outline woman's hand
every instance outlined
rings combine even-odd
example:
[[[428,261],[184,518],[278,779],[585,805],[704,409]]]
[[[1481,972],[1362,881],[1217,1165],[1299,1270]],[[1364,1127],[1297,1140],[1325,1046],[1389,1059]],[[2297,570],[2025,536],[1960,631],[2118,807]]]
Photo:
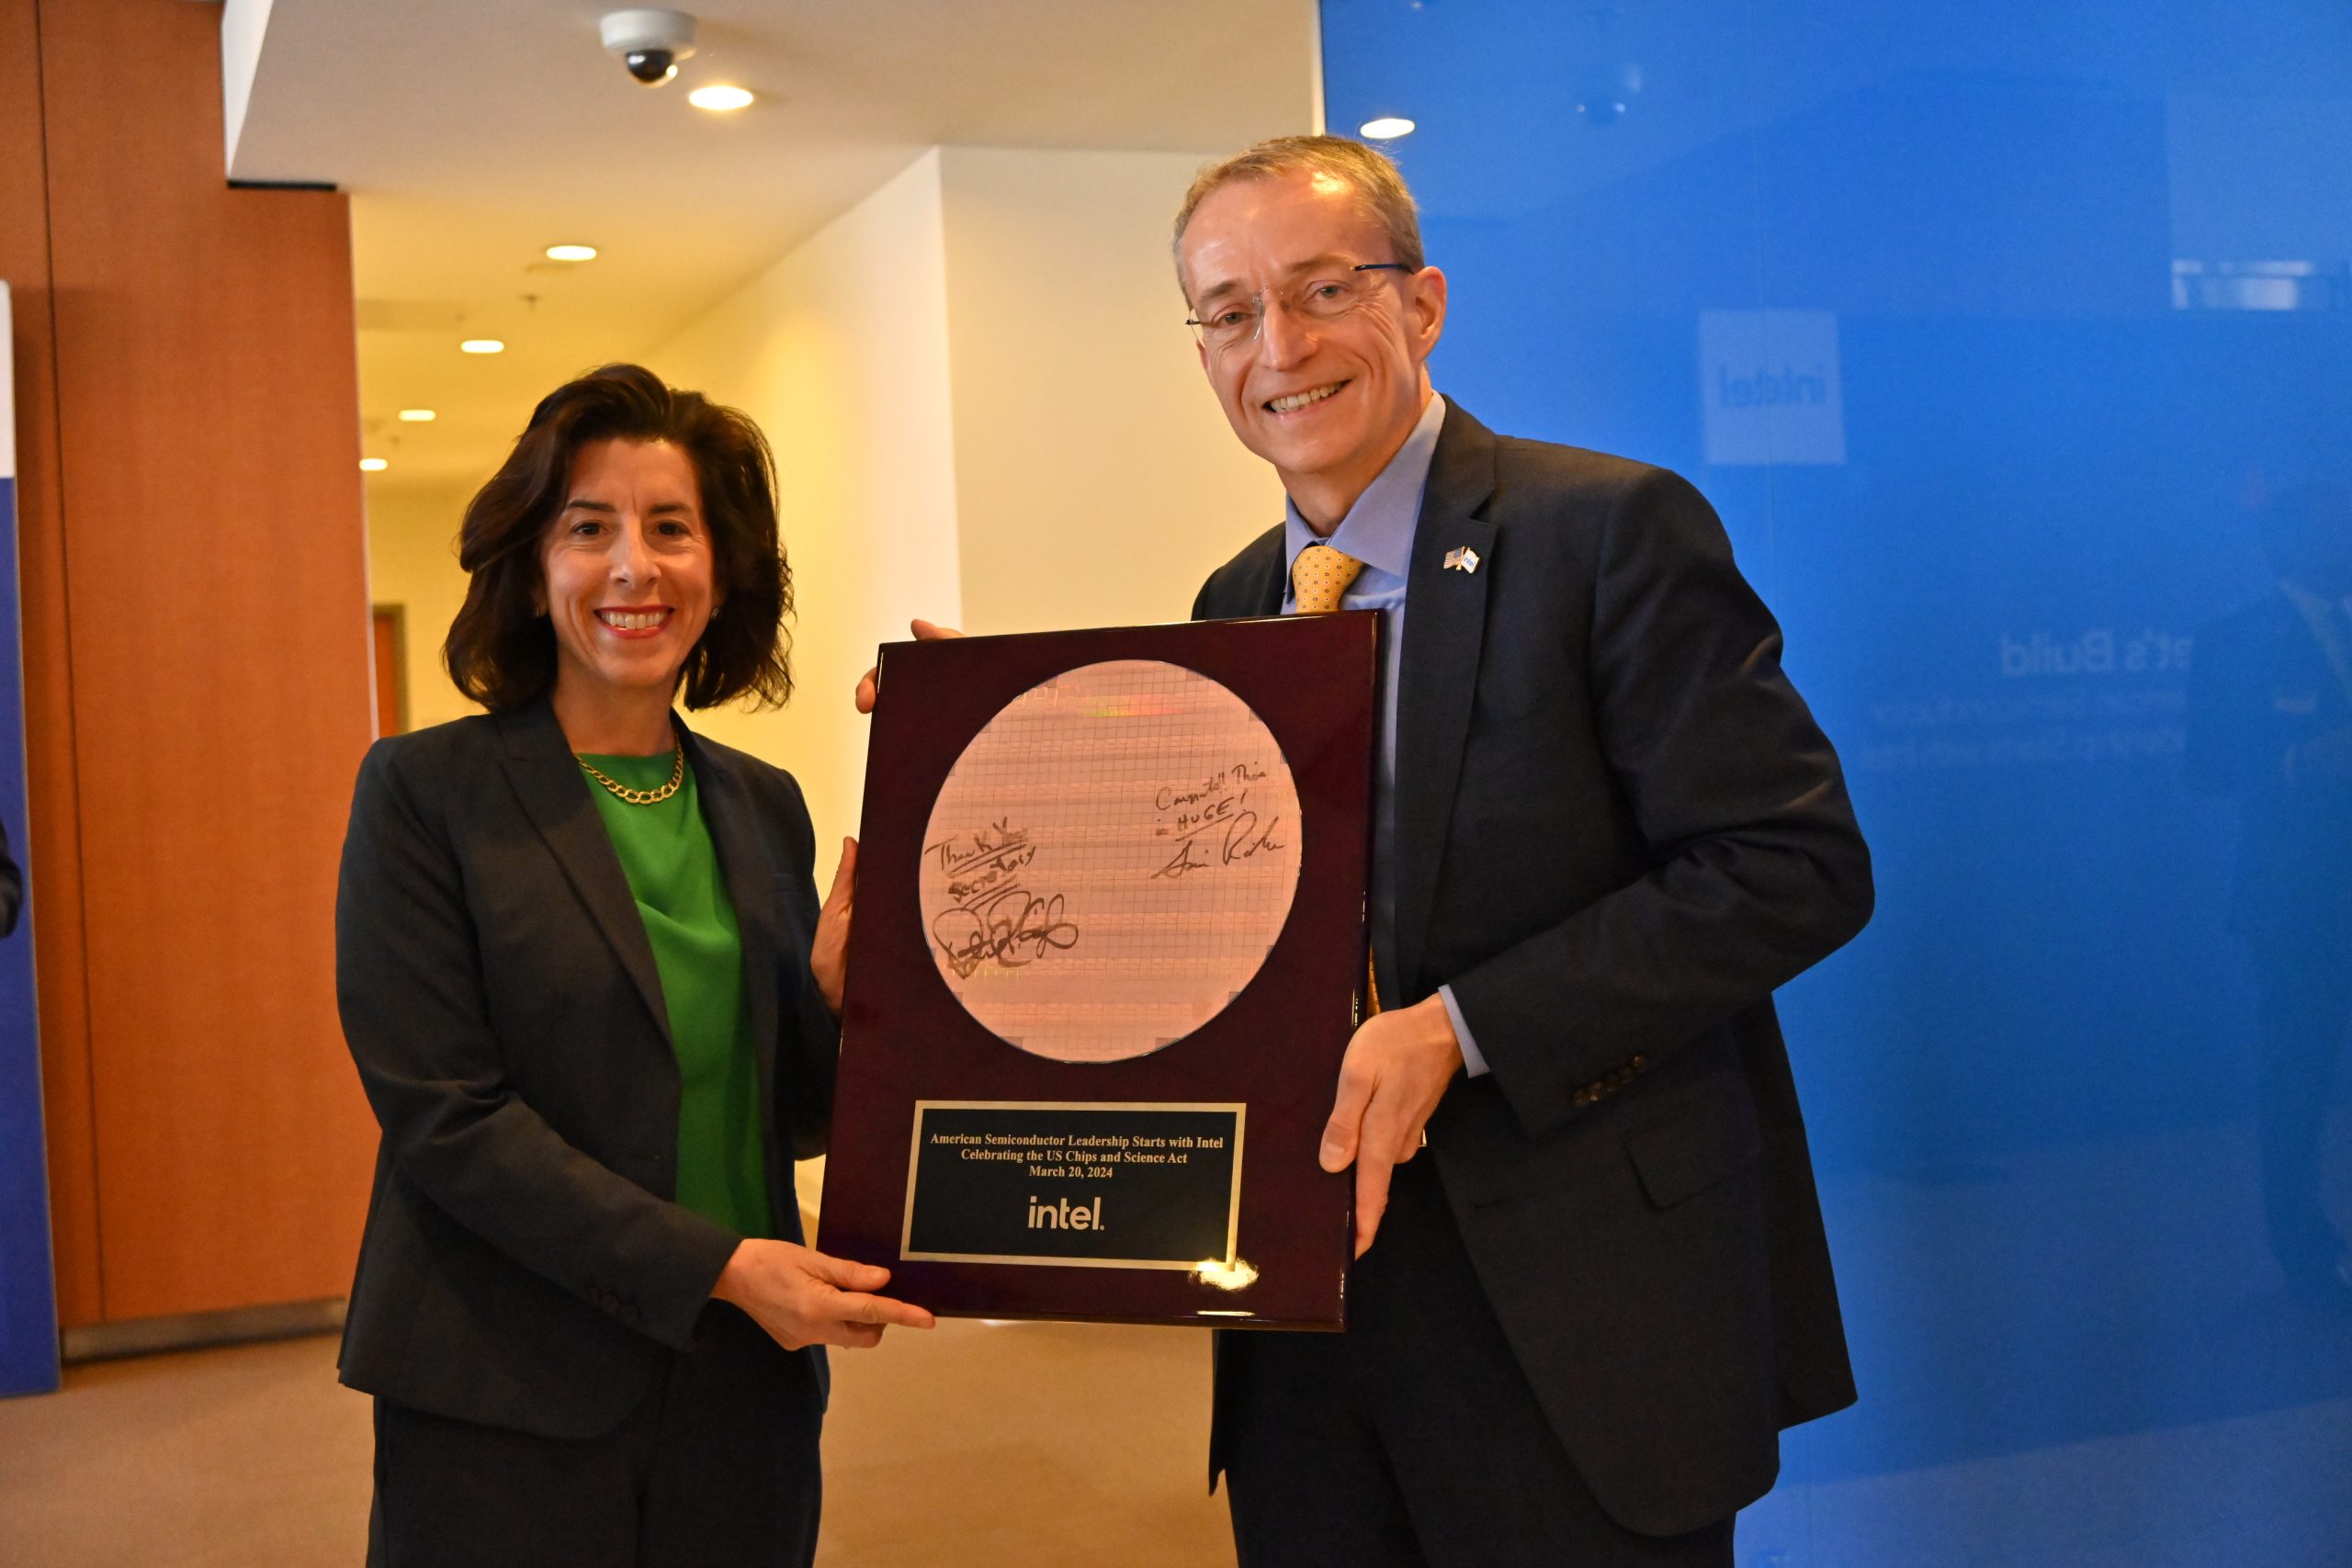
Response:
[[[918,1306],[869,1293],[888,1283],[888,1269],[833,1258],[789,1242],[749,1238],[741,1243],[723,1269],[712,1292],[714,1299],[729,1302],[748,1314],[779,1344],[789,1350],[814,1344],[867,1348],[877,1344],[887,1325],[930,1330],[936,1323],[932,1314]]]
[[[854,838],[845,838],[832,886],[821,909],[812,942],[809,963],[823,1001],[836,1021],[841,1017],[845,982],[845,954],[853,914],[857,843]]]

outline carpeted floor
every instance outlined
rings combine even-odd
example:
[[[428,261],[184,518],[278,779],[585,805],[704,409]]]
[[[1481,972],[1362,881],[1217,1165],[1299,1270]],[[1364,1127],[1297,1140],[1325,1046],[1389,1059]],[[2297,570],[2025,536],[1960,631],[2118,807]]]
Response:
[[[933,1335],[894,1334],[877,1352],[835,1353],[835,1393],[827,1431],[827,1505],[820,1562],[826,1568],[894,1568],[1121,1564],[1121,1568],[1210,1568],[1233,1562],[1222,1498],[1206,1494],[1207,1337],[1195,1331],[947,1321]],[[60,1394],[0,1402],[0,1563],[11,1568],[312,1568],[361,1562],[368,1496],[369,1404],[334,1382],[332,1337],[75,1366]]]

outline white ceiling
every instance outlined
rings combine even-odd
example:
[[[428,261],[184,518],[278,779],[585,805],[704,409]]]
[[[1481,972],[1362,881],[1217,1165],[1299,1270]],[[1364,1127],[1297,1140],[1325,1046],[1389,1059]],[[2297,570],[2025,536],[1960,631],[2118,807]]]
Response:
[[[1317,92],[1315,0],[709,0],[680,6],[698,16],[697,52],[666,88],[639,87],[599,45],[594,0],[280,0],[233,9],[267,18],[229,174],[241,181],[327,181],[352,192],[365,447],[392,461],[377,486],[473,482],[493,467],[537,396],[585,366],[647,351],[936,144],[1172,151],[1227,148],[1311,125]],[[721,81],[752,88],[760,101],[734,115],[707,115],[684,101],[693,86]],[[543,261],[546,245],[571,241],[598,246],[598,260],[571,267]],[[460,355],[458,340],[502,337],[510,350],[494,357]],[[405,405],[437,409],[430,426],[392,423]]]

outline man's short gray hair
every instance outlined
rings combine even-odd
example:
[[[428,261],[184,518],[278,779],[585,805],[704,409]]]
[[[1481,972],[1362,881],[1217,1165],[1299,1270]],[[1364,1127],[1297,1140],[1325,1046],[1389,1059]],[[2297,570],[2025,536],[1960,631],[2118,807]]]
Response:
[[[1214,191],[1241,180],[1273,178],[1297,173],[1329,175],[1352,186],[1386,235],[1393,254],[1386,258],[1418,272],[1424,265],[1417,207],[1395,163],[1383,152],[1349,138],[1326,135],[1294,135],[1262,141],[1241,152],[1204,166],[1192,182],[1175,220],[1170,250],[1177,263],[1180,285],[1190,290],[1182,271],[1182,243],[1198,205]]]

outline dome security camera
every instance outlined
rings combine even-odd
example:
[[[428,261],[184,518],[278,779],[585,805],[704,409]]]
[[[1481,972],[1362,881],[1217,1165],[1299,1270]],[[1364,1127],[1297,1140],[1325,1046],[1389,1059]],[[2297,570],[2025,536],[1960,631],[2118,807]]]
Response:
[[[676,74],[677,62],[695,54],[695,18],[684,13],[664,9],[628,9],[606,14],[600,20],[601,40],[606,52],[619,56],[632,78],[645,86],[661,86]]]

